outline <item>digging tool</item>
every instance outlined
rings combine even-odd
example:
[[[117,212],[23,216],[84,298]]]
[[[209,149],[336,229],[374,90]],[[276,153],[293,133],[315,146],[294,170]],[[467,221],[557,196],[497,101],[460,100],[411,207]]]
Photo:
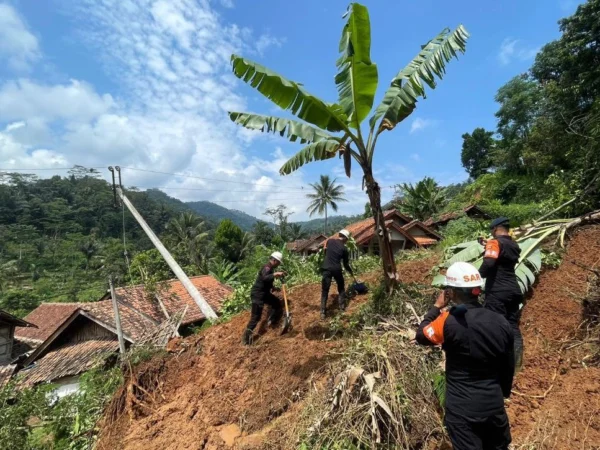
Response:
[[[287,299],[286,286],[284,281],[282,279],[282,289],[284,300],[285,309],[285,313],[283,325],[282,329],[281,334],[282,335],[286,333],[292,329],[292,319],[291,314],[289,311],[288,303]]]

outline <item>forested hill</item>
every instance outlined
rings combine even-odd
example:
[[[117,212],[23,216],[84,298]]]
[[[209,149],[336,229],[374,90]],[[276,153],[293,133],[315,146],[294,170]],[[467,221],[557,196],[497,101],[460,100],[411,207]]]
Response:
[[[123,230],[130,260],[138,252],[151,248],[151,243],[129,212],[115,207],[112,189],[107,182],[85,172],[75,170],[66,177],[55,176],[48,179],[39,179],[33,175],[11,174],[0,174],[0,308],[20,314],[32,309],[43,301],[95,301],[105,292],[109,273],[122,282],[127,274],[123,242]],[[186,209],[184,204],[174,199],[144,192],[128,191],[127,195],[157,235],[163,234],[169,221]],[[212,228],[210,223],[204,227]]]
[[[258,221],[258,219],[239,210],[231,210],[211,202],[207,201],[199,201],[195,202],[188,202],[184,204],[199,215],[207,219],[217,222],[228,218],[245,231],[250,231]]]

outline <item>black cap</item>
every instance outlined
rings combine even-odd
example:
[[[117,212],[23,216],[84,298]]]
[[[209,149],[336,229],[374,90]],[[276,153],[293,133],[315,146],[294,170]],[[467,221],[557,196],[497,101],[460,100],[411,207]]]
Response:
[[[490,229],[492,230],[495,228],[499,226],[505,226],[503,227],[509,228],[509,219],[506,217],[501,217],[494,219],[490,224]]]

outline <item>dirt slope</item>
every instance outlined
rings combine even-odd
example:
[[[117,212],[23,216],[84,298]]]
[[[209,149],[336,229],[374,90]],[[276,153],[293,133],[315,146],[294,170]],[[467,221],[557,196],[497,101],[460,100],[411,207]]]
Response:
[[[517,377],[513,395],[508,409],[511,420],[513,438],[516,448],[543,450],[548,449],[600,449],[600,367],[587,367],[582,360],[586,357],[585,346],[577,345],[577,340],[583,336],[580,327],[583,320],[581,302],[586,294],[590,272],[573,263],[596,269],[600,268],[600,226],[583,228],[577,231],[570,241],[563,263],[558,269],[545,271],[541,276],[538,284],[524,309],[522,320],[522,329],[525,341],[524,367]]]
[[[279,328],[267,331],[261,323],[258,342],[250,348],[240,345],[241,336],[249,319],[248,312],[225,324],[210,328],[199,336],[192,336],[174,347],[175,355],[165,359],[151,361],[138,370],[139,384],[153,387],[147,394],[137,390],[138,401],[132,406],[130,396],[124,412],[115,422],[105,425],[98,448],[102,450],[125,449],[198,449],[215,450],[229,448],[258,448],[264,445],[274,448],[284,444],[265,444],[271,425],[287,411],[293,411],[311,386],[311,382],[319,379],[326,364],[336,358],[336,349],[343,342],[323,340],[324,328],[319,319],[320,285],[310,285],[296,288],[289,295],[294,321],[294,331],[284,336],[279,336]],[[401,280],[408,282],[424,282],[436,258],[421,261],[407,262],[399,266]],[[358,298],[350,306],[350,312],[365,300]]]

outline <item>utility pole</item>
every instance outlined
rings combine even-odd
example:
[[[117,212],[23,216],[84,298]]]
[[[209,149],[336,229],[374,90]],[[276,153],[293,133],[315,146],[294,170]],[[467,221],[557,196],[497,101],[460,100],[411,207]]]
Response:
[[[115,324],[119,343],[120,353],[124,354],[126,350],[123,336],[120,318],[120,313],[118,307],[118,302],[115,289],[112,280],[112,276],[109,276],[109,284],[111,296],[115,318]]]
[[[166,262],[192,298],[198,306],[206,318],[211,321],[216,320],[218,317],[212,308],[200,293],[185,273],[139,213],[123,192],[121,184],[120,167],[115,167],[119,176],[119,186],[114,185],[113,188],[116,193],[123,203],[129,210],[150,239],[153,244],[164,258]],[[114,174],[112,166],[109,168]]]

